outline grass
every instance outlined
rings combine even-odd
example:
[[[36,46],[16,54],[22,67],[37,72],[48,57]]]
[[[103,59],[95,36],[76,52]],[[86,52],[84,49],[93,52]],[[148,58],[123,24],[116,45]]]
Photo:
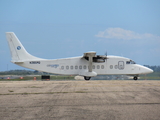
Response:
[[[88,93],[85,91],[75,91],[75,93]]]
[[[140,80],[160,80],[160,72],[154,72],[150,74],[145,75],[147,76],[143,75],[140,75]],[[36,77],[36,80],[41,80],[41,75],[37,76],[24,76],[23,79],[18,78],[14,79],[0,79],[0,81],[23,81],[34,80],[34,77]],[[65,81],[66,80],[74,80],[74,76],[66,76],[54,75],[50,75],[50,80],[52,81],[56,80],[54,81],[59,80],[60,81],[61,80]],[[44,79],[44,81],[48,81],[46,80]]]
[[[0,79],[0,81],[21,81],[34,80],[34,76],[24,76],[23,79],[18,78],[12,79]],[[74,80],[74,76],[56,76],[52,75],[54,76],[50,76],[50,80]],[[36,80],[41,80],[41,75],[37,76],[35,76],[36,78]],[[46,80],[45,79],[45,81],[46,81]]]
[[[12,90],[7,90],[10,92],[15,92]]]
[[[153,73],[145,75],[140,75],[141,78],[139,79],[146,80],[144,79],[149,80],[160,80],[160,72],[153,72]]]

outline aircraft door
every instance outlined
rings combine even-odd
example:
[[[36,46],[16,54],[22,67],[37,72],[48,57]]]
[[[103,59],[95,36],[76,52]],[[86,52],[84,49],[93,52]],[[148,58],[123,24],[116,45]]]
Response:
[[[119,70],[123,70],[124,68],[124,61],[119,61],[118,64],[118,68]]]

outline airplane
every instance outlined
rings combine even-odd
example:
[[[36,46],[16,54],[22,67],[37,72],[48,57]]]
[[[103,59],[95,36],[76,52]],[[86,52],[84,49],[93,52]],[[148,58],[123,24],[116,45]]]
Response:
[[[14,33],[15,32],[6,32],[6,35],[11,54],[11,62],[15,64],[26,68],[33,69],[39,71],[50,73],[65,75],[76,75],[83,76],[85,80],[90,80],[91,77],[94,77],[98,75],[126,75],[133,76],[133,80],[137,80],[139,75],[142,74],[146,74],[151,73],[154,71],[153,70],[141,65],[137,64],[132,60],[128,58],[117,56],[100,55],[96,55],[96,51],[90,51],[83,54],[83,56],[67,58],[59,59],[44,59],[36,57],[28,53],[17,37]]]

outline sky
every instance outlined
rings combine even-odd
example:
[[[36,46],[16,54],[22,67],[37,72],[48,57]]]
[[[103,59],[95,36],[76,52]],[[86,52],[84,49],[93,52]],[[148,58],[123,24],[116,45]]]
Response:
[[[90,51],[96,51],[98,55],[103,55],[107,52],[108,56],[109,55],[121,56],[129,58],[133,60],[137,63],[143,65],[160,65],[160,0],[13,0],[0,0],[0,71],[4,71],[18,69],[26,69],[10,62],[11,58],[9,48],[7,43],[6,38],[5,32],[14,32],[29,53],[37,57],[48,59],[53,59],[71,57],[80,56],[84,53]]]

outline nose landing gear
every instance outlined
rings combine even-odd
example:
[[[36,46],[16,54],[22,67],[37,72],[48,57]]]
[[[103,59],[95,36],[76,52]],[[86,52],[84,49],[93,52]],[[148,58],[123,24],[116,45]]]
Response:
[[[139,78],[136,76],[134,76],[133,79],[136,80]]]
[[[88,79],[89,81],[91,77],[88,77],[84,76],[84,79],[88,81]]]

